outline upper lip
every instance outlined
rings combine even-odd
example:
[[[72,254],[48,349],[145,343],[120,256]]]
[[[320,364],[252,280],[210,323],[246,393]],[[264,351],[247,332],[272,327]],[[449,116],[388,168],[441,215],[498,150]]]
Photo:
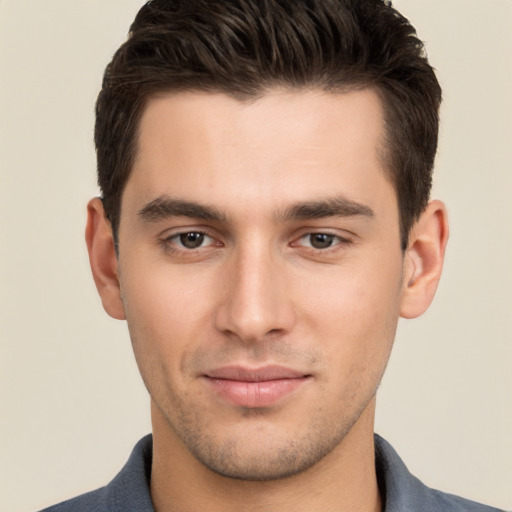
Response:
[[[258,368],[250,368],[239,366],[227,366],[207,371],[205,375],[210,378],[247,382],[260,382],[273,380],[286,379],[303,378],[309,376],[306,373],[289,368],[277,365],[271,365]]]

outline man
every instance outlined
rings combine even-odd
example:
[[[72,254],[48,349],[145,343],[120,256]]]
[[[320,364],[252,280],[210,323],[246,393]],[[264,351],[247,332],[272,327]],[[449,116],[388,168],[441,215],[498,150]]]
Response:
[[[428,200],[437,141],[440,88],[411,25],[382,0],[267,1],[255,0],[156,0],[141,8],[128,39],[108,66],[97,106],[96,143],[102,198],[90,201],[86,236],[94,279],[108,315],[127,320],[138,366],[151,397],[153,433],[138,444],[125,468],[108,486],[48,510],[264,511],[493,510],[485,506],[429,489],[409,474],[393,449],[373,432],[375,395],[390,353],[399,316],[413,319],[428,309],[440,277],[448,231],[444,204]]]

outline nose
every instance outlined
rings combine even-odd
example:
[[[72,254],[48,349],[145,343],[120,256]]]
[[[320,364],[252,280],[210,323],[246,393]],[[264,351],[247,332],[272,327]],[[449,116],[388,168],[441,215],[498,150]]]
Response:
[[[233,256],[226,269],[224,280],[222,300],[216,312],[216,328],[224,333],[234,336],[245,342],[255,342],[262,341],[270,337],[287,334],[291,331],[295,322],[295,313],[291,294],[286,282],[286,273],[278,256],[271,257],[270,251],[251,247]]]

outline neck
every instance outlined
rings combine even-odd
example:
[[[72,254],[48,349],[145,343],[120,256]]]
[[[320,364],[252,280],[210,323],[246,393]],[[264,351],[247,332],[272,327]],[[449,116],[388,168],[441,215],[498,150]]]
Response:
[[[151,494],[156,512],[188,512],[205,509],[211,512],[254,512],[258,511],[273,512],[325,512],[347,510],[354,512],[380,512],[382,508],[376,476],[373,434],[373,422],[375,407],[374,398],[347,435],[331,452],[309,469],[291,477],[269,481],[247,481],[229,478],[213,472],[194,458],[172,431],[156,406],[152,403],[153,441],[153,461],[151,481]]]

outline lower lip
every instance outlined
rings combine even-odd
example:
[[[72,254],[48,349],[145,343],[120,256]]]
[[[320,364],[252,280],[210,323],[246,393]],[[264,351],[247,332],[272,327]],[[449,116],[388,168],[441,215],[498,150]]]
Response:
[[[206,377],[210,384],[219,395],[234,405],[251,408],[266,407],[272,406],[280,400],[294,392],[308,380],[308,377],[280,379],[266,381],[252,382],[212,378]]]

